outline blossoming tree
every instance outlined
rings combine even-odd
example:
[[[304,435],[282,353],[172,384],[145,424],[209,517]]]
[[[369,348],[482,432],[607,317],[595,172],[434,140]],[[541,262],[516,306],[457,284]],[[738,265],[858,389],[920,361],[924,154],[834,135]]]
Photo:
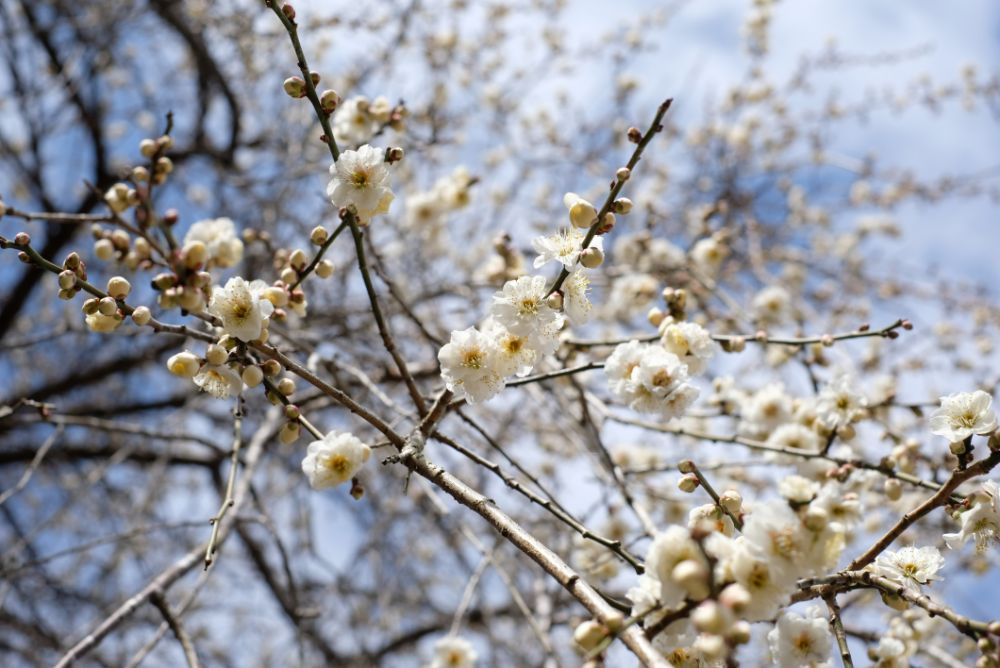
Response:
[[[967,67],[956,83],[921,79],[872,100],[813,95],[815,73],[919,58],[909,51],[853,58],[832,46],[806,57],[787,81],[768,70],[772,2],[757,0],[745,24],[749,74],[696,121],[674,120],[686,92],[645,87],[624,72],[659,40],[671,13],[633,17],[592,49],[566,42],[558,29],[565,3],[402,3],[384,14],[351,7],[332,17],[287,3],[153,2],[145,6],[4,6],[0,18],[8,41],[2,99],[14,108],[0,124],[1,361],[7,377],[0,403],[0,471],[3,548],[0,641],[10,665],[485,665],[814,666],[1000,665],[1000,607],[975,597],[975,587],[994,587],[1000,527],[1000,435],[992,402],[997,379],[990,338],[1000,317],[986,293],[867,259],[901,233],[892,212],[914,202],[998,196],[986,175],[954,175],[925,181],[878,158],[844,160],[831,136],[846,123],[910,106],[996,108],[1000,85]],[[505,61],[521,28],[542,37],[523,59],[613,77],[604,101],[561,93],[535,102],[530,66]],[[57,150],[82,132],[88,153],[83,165]],[[164,36],[163,53],[133,41],[139,28]],[[70,128],[53,112],[70,108]]]

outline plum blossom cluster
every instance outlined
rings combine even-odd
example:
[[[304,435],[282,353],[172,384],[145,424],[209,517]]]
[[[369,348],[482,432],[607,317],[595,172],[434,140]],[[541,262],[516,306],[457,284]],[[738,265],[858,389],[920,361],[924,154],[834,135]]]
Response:
[[[418,237],[425,247],[439,247],[444,241],[443,235],[448,214],[461,210],[467,207],[471,200],[472,188],[478,180],[464,167],[460,166],[447,176],[439,178],[429,190],[412,193],[406,197],[404,227]]]
[[[585,246],[592,225],[597,234],[609,232],[614,227],[614,214],[610,212],[598,224],[598,211],[592,204],[573,193],[567,193],[564,199],[572,226],[552,236],[535,238],[533,245],[538,254],[533,266],[540,268],[554,261],[567,273],[558,290],[548,288],[546,279],[540,275],[526,275],[508,280],[493,296],[489,316],[482,326],[452,332],[450,341],[440,349],[438,356],[442,375],[448,389],[471,403],[485,401],[497,395],[511,376],[527,376],[546,356],[558,349],[560,331],[568,321],[579,326],[588,320],[592,306],[588,296],[590,280],[586,272],[603,263],[603,238],[594,234]],[[616,201],[616,210],[624,214],[631,210],[631,203],[625,199]]]
[[[405,130],[405,122],[408,112],[403,104],[393,105],[384,95],[371,100],[364,96],[356,96],[348,99],[338,106],[333,104],[336,111],[333,117],[333,130],[335,140],[340,144],[356,146],[367,142],[385,126],[397,131]]]

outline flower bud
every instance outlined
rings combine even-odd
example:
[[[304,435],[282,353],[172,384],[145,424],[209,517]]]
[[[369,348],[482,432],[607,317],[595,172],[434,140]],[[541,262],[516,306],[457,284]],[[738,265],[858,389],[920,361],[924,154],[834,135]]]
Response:
[[[263,290],[261,294],[263,298],[268,300],[277,308],[282,308],[288,305],[289,298],[288,293],[284,288],[272,286]]]
[[[195,268],[205,263],[208,258],[208,249],[204,243],[198,240],[187,243],[182,250],[182,255],[185,265],[189,268]]]
[[[621,198],[614,201],[614,212],[621,215],[627,215],[633,210],[633,202],[627,198]]]
[[[173,145],[173,138],[169,135],[162,135],[156,139],[157,145],[160,150],[165,150],[170,149]]]
[[[314,245],[321,246],[328,240],[329,236],[327,229],[322,226],[316,226],[312,231],[310,235],[310,240]]]
[[[283,83],[283,89],[291,98],[303,98],[306,94],[306,88],[305,81],[301,78],[297,76],[286,78]]]
[[[734,515],[740,513],[742,509],[742,498],[738,491],[734,490],[728,490],[720,495],[720,504],[725,510]]]
[[[558,311],[562,310],[564,302],[564,296],[559,290],[549,295],[546,299],[547,305],[554,310]]]
[[[594,650],[607,636],[607,629],[601,624],[594,620],[587,620],[576,627],[574,631],[573,637],[578,646],[587,652]]]
[[[614,229],[616,222],[616,218],[614,213],[609,211],[604,216],[596,230],[596,234],[603,235],[608,233]]]
[[[320,97],[320,104],[324,112],[330,114],[334,112],[340,104],[341,100],[340,96],[332,89],[328,89],[323,91]]]
[[[647,314],[647,319],[650,324],[655,327],[659,327],[665,317],[665,313],[657,307],[652,307]]]
[[[272,360],[267,360],[260,365],[265,376],[270,377],[277,376],[281,371],[281,364],[275,360],[271,359]]]
[[[132,319],[137,325],[142,326],[146,325],[150,321],[152,317],[150,309],[145,306],[140,306],[135,308],[131,315]]]
[[[228,361],[229,353],[223,346],[215,344],[207,346],[205,357],[209,365],[220,366],[224,364]]]
[[[746,588],[739,584],[734,583],[725,587],[719,595],[719,602],[730,609],[738,615],[752,602],[752,596]]]
[[[302,249],[296,249],[289,255],[289,263],[295,270],[300,272],[308,264],[308,259],[305,253]]]
[[[14,239],[14,244],[21,246],[29,246],[31,241],[30,235],[27,233],[22,231],[15,234]]]
[[[671,579],[687,593],[689,598],[696,600],[704,599],[710,593],[709,586],[709,573],[704,563],[691,559],[685,559],[676,565],[671,572]]]
[[[280,272],[280,277],[283,282],[290,285],[296,283],[298,279],[298,274],[294,268],[290,267],[286,267]]]
[[[711,663],[719,662],[723,659],[726,653],[726,644],[723,636],[712,634],[701,634],[696,639],[693,645],[694,649],[702,654],[704,658]]]
[[[121,300],[126,298],[129,295],[131,287],[127,279],[120,276],[115,276],[110,278],[107,284],[107,291],[110,296],[117,300]]]
[[[176,354],[169,358],[167,363],[167,367],[170,372],[181,377],[193,377],[197,374],[201,364],[201,360],[193,354],[187,351]]]
[[[885,480],[884,488],[884,492],[890,501],[897,501],[902,495],[902,485],[898,479],[893,478],[889,478]]]
[[[957,441],[950,443],[949,448],[952,454],[956,455],[960,455],[966,453],[966,444],[962,441]]]
[[[280,380],[276,387],[280,393],[286,396],[294,394],[296,388],[294,380],[287,377]]]
[[[284,408],[284,413],[286,418],[290,420],[298,420],[301,415],[301,411],[296,405],[292,404],[287,404]]]
[[[102,314],[108,316],[112,315],[117,311],[118,307],[117,303],[113,297],[105,297],[99,300],[98,311]]]
[[[334,266],[331,261],[324,259],[319,262],[315,268],[314,272],[319,278],[324,279],[329,278],[334,273]]]
[[[604,260],[604,253],[600,248],[594,247],[588,247],[581,252],[580,257],[580,264],[587,268],[595,268],[601,265]]]
[[[729,640],[735,645],[746,644],[750,642],[752,633],[750,624],[744,620],[740,620],[731,626],[728,635]]]
[[[402,160],[404,156],[404,149],[400,147],[392,147],[386,150],[386,154],[385,161],[390,164],[394,164]]]
[[[58,276],[58,282],[61,289],[66,290],[71,290],[76,286],[77,278],[75,272],[68,270],[63,270]]]
[[[98,312],[99,303],[99,299],[95,298],[89,298],[83,302],[81,309],[85,315],[92,315]]]
[[[627,137],[630,142],[638,144],[642,138],[642,132],[636,127],[630,127],[627,131]]]
[[[829,515],[827,511],[819,507],[815,507],[811,506],[807,511],[804,518],[804,523],[807,528],[814,532],[819,532],[826,528],[829,522]]]
[[[299,438],[300,432],[299,423],[292,421],[285,423],[279,433],[279,441],[283,444],[287,445],[293,443]]]
[[[703,632],[715,634],[720,634],[728,628],[727,620],[723,608],[713,601],[705,601],[696,607],[691,616],[691,621],[697,629]]]
[[[174,166],[172,160],[166,156],[158,158],[154,166],[156,173],[161,174],[168,174],[172,173]]]
[[[699,484],[698,478],[693,474],[685,474],[678,480],[678,488],[685,493],[691,493],[695,491]]]
[[[142,156],[148,158],[152,158],[158,150],[158,145],[156,141],[149,138],[142,139],[139,144],[139,151]]]
[[[677,466],[679,471],[683,474],[688,474],[693,473],[695,469],[695,463],[691,460],[688,459],[680,461]]]
[[[572,205],[569,211],[572,226],[582,229],[587,229],[594,223],[597,217],[597,211],[593,205],[583,200],[579,200]]]
[[[249,387],[257,387],[263,380],[264,374],[260,367],[255,365],[244,367],[242,374],[241,374],[243,382]]]
[[[624,182],[629,180],[631,176],[631,170],[627,167],[620,167],[616,172],[616,179],[620,182]]]

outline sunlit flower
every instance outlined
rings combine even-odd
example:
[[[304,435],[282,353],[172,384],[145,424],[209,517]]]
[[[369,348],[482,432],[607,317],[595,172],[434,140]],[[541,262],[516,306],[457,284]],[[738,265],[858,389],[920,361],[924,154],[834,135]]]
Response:
[[[257,340],[261,335],[262,331],[274,309],[273,303],[264,297],[267,286],[263,281],[254,281],[249,283],[240,277],[234,277],[227,282],[224,288],[218,286],[214,288],[208,311],[221,319],[223,328],[227,334],[246,342]]]
[[[243,384],[240,374],[226,365],[214,365],[204,364],[193,378],[194,383],[204,391],[217,398],[225,398],[237,395],[243,390]]]
[[[961,441],[974,434],[989,434],[997,429],[996,413],[991,409],[992,397],[981,389],[970,393],[957,393],[940,398],[941,406],[930,417],[931,433],[948,438],[951,442]]]
[[[903,585],[909,588],[916,589],[918,585],[924,585],[937,578],[936,574],[944,564],[944,559],[936,547],[928,546],[919,548],[908,546],[896,551],[887,551],[879,554],[875,561],[873,570],[876,574]]]
[[[184,246],[197,242],[203,243],[208,252],[208,262],[220,268],[230,267],[236,264],[242,259],[244,250],[243,242],[236,233],[236,229],[232,220],[228,218],[219,218],[199,221],[192,224],[184,238]]]
[[[495,339],[473,327],[464,330],[452,332],[450,342],[440,349],[438,356],[442,375],[448,389],[472,403],[486,400],[493,397],[502,390],[505,384],[503,374],[500,373]]]
[[[450,636],[438,640],[434,646],[434,657],[428,668],[471,668],[475,665],[478,655],[471,643],[463,638]]]
[[[384,151],[366,144],[356,151],[350,150],[343,151],[338,160],[329,168],[333,177],[327,186],[327,194],[333,204],[340,208],[354,205],[359,219],[363,223],[369,222],[373,216],[387,212],[394,196],[389,186],[389,165],[385,160]]]
[[[312,488],[317,490],[336,486],[351,480],[370,456],[370,447],[349,433],[331,431],[320,440],[314,441],[309,444],[306,455],[301,464],[302,469],[307,477]]]

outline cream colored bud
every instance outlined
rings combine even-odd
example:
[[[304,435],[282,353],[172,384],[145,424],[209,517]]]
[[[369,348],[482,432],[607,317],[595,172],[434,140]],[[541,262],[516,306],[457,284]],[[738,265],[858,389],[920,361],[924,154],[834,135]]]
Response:
[[[720,495],[720,503],[724,509],[733,514],[738,514],[742,509],[742,498],[738,491],[734,490],[728,490]]]
[[[172,173],[174,166],[172,160],[169,158],[164,156],[157,159],[155,166],[156,172],[160,174],[168,174]]]
[[[385,161],[390,164],[394,164],[401,161],[405,155],[404,149],[400,147],[390,147],[386,152]]]
[[[205,263],[208,258],[208,249],[204,243],[198,240],[187,243],[182,250],[182,255],[185,265],[189,268],[194,268]]]
[[[298,273],[291,267],[286,267],[281,271],[280,276],[281,280],[287,284],[291,285],[296,283],[298,279]]]
[[[143,157],[150,158],[158,151],[158,145],[156,141],[149,138],[142,139],[139,144],[139,149],[140,153]]]
[[[314,245],[321,246],[328,240],[329,236],[328,230],[322,226],[316,226],[312,231],[310,235],[310,240]]]
[[[956,455],[960,455],[966,453],[966,446],[964,442],[960,441],[950,443],[949,448],[952,454]]]
[[[320,104],[323,110],[328,114],[334,112],[340,104],[341,100],[340,96],[332,89],[325,89],[320,96]]]
[[[113,297],[104,297],[99,301],[98,311],[102,314],[108,316],[112,315],[117,311],[118,307],[117,303]]]
[[[303,98],[306,94],[306,88],[305,81],[301,78],[296,76],[287,78],[283,83],[283,89],[288,95],[294,98]]]
[[[224,364],[228,361],[229,353],[223,346],[215,344],[207,346],[205,357],[209,364],[215,366],[220,366]]]
[[[114,245],[110,239],[103,238],[96,241],[94,245],[94,251],[95,255],[99,260],[108,261],[114,257],[115,251]]]
[[[587,652],[594,650],[607,636],[607,629],[601,624],[594,620],[587,620],[576,627],[573,636],[574,640],[578,646]]]
[[[730,609],[737,614],[741,614],[744,609],[752,603],[752,596],[746,588],[739,584],[734,583],[725,587],[719,595],[719,602]]]
[[[300,432],[300,428],[298,422],[286,422],[283,426],[279,434],[279,441],[283,444],[287,445],[293,443],[299,438]]]
[[[334,266],[331,261],[324,259],[319,262],[315,268],[314,272],[319,278],[324,279],[329,278],[334,272]]]
[[[752,631],[750,625],[747,621],[740,620],[731,626],[729,631],[728,638],[732,643],[737,645],[750,643]]]
[[[298,420],[301,416],[301,411],[296,405],[292,404],[288,404],[284,406],[284,414],[287,419],[292,420]]]
[[[135,308],[131,316],[134,322],[139,326],[143,326],[149,323],[152,317],[150,309],[145,306],[140,306]]]
[[[854,439],[856,435],[856,430],[851,424],[845,424],[838,427],[836,431],[839,438],[844,441],[850,441]]]
[[[621,198],[614,201],[614,210],[617,214],[626,215],[632,211],[633,207],[633,202],[627,198]]]
[[[273,377],[278,375],[281,371],[281,367],[280,363],[273,359],[271,360],[267,360],[260,365],[263,372],[267,377]]]
[[[170,149],[174,145],[173,138],[169,135],[162,135],[156,139],[159,150],[165,150]]]
[[[665,318],[665,314],[659,307],[652,307],[647,314],[647,319],[650,324],[655,327],[659,327]]]
[[[693,474],[689,473],[682,476],[678,482],[678,488],[685,493],[691,493],[695,491],[699,484],[698,478]]]
[[[294,380],[287,377],[280,380],[277,386],[278,391],[285,396],[289,396],[294,394],[296,388]]]
[[[287,291],[283,288],[272,286],[262,290],[262,296],[273,304],[274,307],[281,308],[287,306],[289,299]]]
[[[170,372],[181,377],[194,377],[198,372],[201,365],[201,360],[193,354],[187,351],[176,354],[169,358],[167,363],[167,367]]]
[[[204,307],[205,303],[202,293],[196,289],[184,288],[178,296],[178,303],[183,310],[192,311],[197,311]]]
[[[728,628],[727,620],[723,608],[713,601],[705,601],[696,607],[691,616],[691,621],[699,631],[715,634],[720,634]]]
[[[597,211],[593,205],[583,200],[579,200],[573,204],[569,211],[571,222],[574,227],[585,229],[590,227],[595,221],[597,217]]]
[[[620,167],[616,172],[616,179],[620,182],[624,182],[629,180],[631,176],[631,170],[627,167]]]
[[[600,248],[594,247],[588,247],[581,252],[580,257],[580,264],[587,268],[595,268],[601,265],[604,260],[604,253]]]
[[[894,478],[889,478],[885,480],[884,491],[888,499],[892,501],[898,500],[902,495],[902,486],[899,480]]]
[[[616,610],[613,610],[605,616],[604,625],[611,633],[616,633],[623,628],[625,620],[625,616],[620,612]]]
[[[671,579],[687,593],[689,598],[696,600],[704,599],[710,593],[709,584],[709,571],[702,562],[691,559],[685,559],[676,565],[671,572]]]
[[[99,299],[95,298],[89,298],[83,302],[81,308],[82,312],[86,315],[92,315],[98,312],[99,304]]]
[[[700,634],[693,644],[694,649],[702,654],[704,658],[711,662],[716,662],[722,660],[726,653],[726,645],[725,640],[722,636],[713,634]]]
[[[148,180],[150,175],[148,169],[144,166],[135,166],[132,171],[132,176],[133,180],[139,183],[144,182]]]
[[[298,271],[300,271],[308,264],[308,258],[302,249],[296,249],[289,255],[289,264]]]
[[[249,387],[257,387],[263,380],[264,374],[260,367],[255,365],[251,365],[244,368],[241,376],[244,383]]]
[[[121,276],[113,276],[108,280],[107,287],[108,294],[115,299],[120,300],[124,299],[130,294],[131,286],[128,280]]]
[[[71,290],[75,287],[77,280],[76,273],[68,269],[61,272],[58,276],[58,283],[61,289],[66,290]]]
[[[564,297],[562,293],[557,291],[549,295],[546,299],[547,305],[554,310],[558,311],[562,310],[564,302]]]

